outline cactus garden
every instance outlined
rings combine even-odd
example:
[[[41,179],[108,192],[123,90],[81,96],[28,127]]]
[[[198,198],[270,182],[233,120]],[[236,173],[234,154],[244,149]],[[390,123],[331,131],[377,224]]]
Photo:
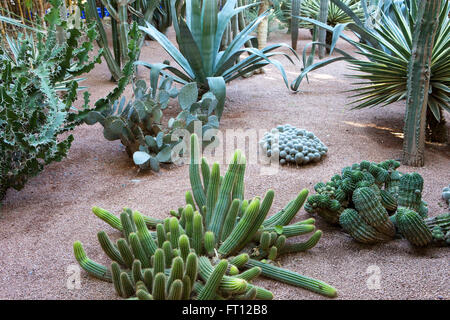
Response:
[[[450,239],[450,155],[448,113],[450,109],[449,1],[440,0],[353,0],[267,0],[35,1],[0,1],[0,264],[0,300],[227,300],[237,303],[247,300],[408,300],[449,300],[448,269]]]

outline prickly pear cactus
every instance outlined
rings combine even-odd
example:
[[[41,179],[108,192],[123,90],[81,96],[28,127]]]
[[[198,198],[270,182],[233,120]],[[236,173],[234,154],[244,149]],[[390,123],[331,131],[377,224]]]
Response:
[[[278,154],[280,159],[280,164],[284,165],[289,163],[299,165],[306,164],[310,162],[318,162],[327,154],[328,149],[313,133],[303,129],[299,129],[288,124],[278,126],[265,134],[260,144],[268,157],[272,157],[272,154]]]
[[[162,79],[158,79],[157,84],[152,83],[148,89],[145,80],[139,80],[133,85],[134,99],[125,104],[125,97],[101,111],[90,111],[84,121],[91,126],[98,122],[104,127],[103,133],[105,138],[110,141],[119,140],[124,145],[129,156],[133,158],[134,163],[142,169],[160,170],[160,163],[172,163],[172,150],[180,141],[172,141],[172,131],[179,128],[185,128],[193,132],[195,121],[201,122],[204,131],[210,128],[218,128],[219,124],[216,116],[211,114],[215,109],[217,101],[213,93],[207,91],[198,102],[198,89],[196,83],[190,83],[184,86],[179,90],[173,87],[173,79],[162,75]],[[170,99],[178,97],[179,103],[182,110],[176,119],[170,119],[167,128],[162,127],[163,117],[163,112],[167,107]]]
[[[307,198],[308,192],[305,188],[280,211],[268,217],[275,191],[270,190],[263,196],[244,200],[245,157],[238,149],[222,179],[219,164],[215,163],[210,167],[204,158],[199,161],[199,143],[195,133],[191,138],[191,160],[189,172],[192,191],[185,193],[186,205],[170,212],[172,216],[163,220],[155,219],[127,209],[118,217],[102,208],[94,207],[92,212],[125,236],[114,244],[103,231],[99,233],[99,242],[105,253],[114,261],[109,269],[87,258],[79,241],[74,244],[75,257],[83,269],[94,277],[113,282],[116,292],[123,297],[136,297],[140,299],[227,299],[272,299],[271,291],[252,285],[251,281],[260,275],[331,297],[336,296],[336,289],[325,283],[276,266],[273,262],[282,254],[305,251],[314,247],[322,236],[322,232],[315,229],[313,218],[291,223]],[[287,242],[287,239],[313,232],[312,236],[304,242]]]

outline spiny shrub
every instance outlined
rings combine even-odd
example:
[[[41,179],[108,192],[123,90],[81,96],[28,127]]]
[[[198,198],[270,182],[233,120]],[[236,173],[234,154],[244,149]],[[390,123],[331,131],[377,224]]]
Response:
[[[288,124],[278,126],[269,132],[265,133],[263,138],[260,143],[268,158],[275,154],[278,154],[282,165],[289,163],[299,165],[306,164],[310,162],[318,162],[327,154],[328,149],[313,133],[303,129],[298,129]]]
[[[76,242],[74,246],[75,255],[82,268],[92,275],[105,280],[114,281],[117,292],[123,293],[123,287],[128,287],[126,297],[144,287],[135,281],[139,276],[132,278],[134,262],[139,259],[144,275],[152,271],[152,280],[159,273],[164,272],[166,281],[160,276],[160,283],[177,278],[183,281],[182,260],[186,271],[191,270],[189,276],[194,293],[188,297],[199,299],[240,298],[272,298],[271,293],[250,283],[258,274],[286,283],[313,291],[331,297],[336,296],[336,289],[325,283],[276,266],[272,262],[283,254],[309,250],[314,247],[321,237],[322,233],[319,229],[305,242],[288,242],[286,239],[315,231],[314,218],[291,223],[306,199],[308,192],[305,188],[280,211],[267,218],[274,196],[274,190],[269,190],[263,198],[244,199],[244,190],[245,156],[237,150],[224,176],[221,178],[219,163],[214,163],[210,168],[205,158],[199,159],[198,137],[194,133],[191,137],[191,158],[189,173],[192,191],[187,191],[185,197],[186,205],[170,212],[172,216],[162,220],[145,216],[127,209],[118,217],[103,209],[94,206],[93,213],[113,227],[123,232],[125,238],[119,240],[116,245],[109,240],[104,232],[99,233],[99,241],[106,254],[113,260],[125,268],[124,272],[114,267],[115,271],[92,261],[85,254],[80,243]],[[187,268],[187,260],[190,254],[195,254],[198,262],[198,278],[194,274],[194,269]],[[178,288],[173,289],[166,282],[165,287],[166,293]],[[155,299],[155,294],[147,284],[148,293]],[[178,271],[173,271],[176,262]]]
[[[45,31],[37,29],[36,36],[20,34],[17,39],[7,38],[9,47],[0,48],[0,197],[0,202],[5,195],[8,188],[21,190],[29,178],[35,176],[47,165],[54,161],[60,161],[66,156],[73,140],[72,134],[60,140],[60,134],[71,129],[78,121],[76,112],[71,112],[79,87],[77,77],[90,71],[100,60],[98,55],[90,60],[89,55],[93,47],[91,42],[95,39],[96,34],[91,26],[86,31],[87,38],[84,42],[80,40],[82,34],[80,30],[75,28],[68,28],[65,22],[54,17],[59,17],[60,1],[53,1],[53,6],[45,17],[48,27]],[[65,41],[59,42],[57,35],[57,27],[68,33]]]

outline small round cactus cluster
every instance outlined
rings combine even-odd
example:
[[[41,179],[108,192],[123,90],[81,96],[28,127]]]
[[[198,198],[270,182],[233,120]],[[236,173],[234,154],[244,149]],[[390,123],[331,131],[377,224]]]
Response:
[[[450,183],[448,186],[443,188],[442,194],[442,198],[446,201],[449,206],[450,206]]]
[[[310,162],[318,162],[326,155],[328,148],[311,132],[304,129],[299,129],[289,124],[284,124],[272,129],[271,132],[266,132],[260,143],[263,149],[266,150],[266,154],[269,158],[274,154],[279,153],[280,164],[284,165],[290,163],[298,165],[306,164]]]

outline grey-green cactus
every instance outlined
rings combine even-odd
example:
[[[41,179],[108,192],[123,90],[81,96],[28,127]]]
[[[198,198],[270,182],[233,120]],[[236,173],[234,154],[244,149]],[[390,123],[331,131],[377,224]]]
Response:
[[[171,131],[178,128],[193,129],[194,121],[201,121],[204,130],[211,128],[218,128],[218,122],[216,117],[210,114],[205,118],[202,114],[213,111],[217,101],[211,92],[205,93],[200,101],[197,101],[198,89],[196,83],[190,83],[184,86],[179,90],[173,86],[173,79],[163,75],[161,79],[151,80],[149,88],[144,80],[138,80],[133,84],[134,99],[126,103],[124,97],[100,111],[90,111],[84,120],[89,126],[99,122],[104,127],[103,134],[108,141],[120,140],[125,147],[127,154],[133,158],[134,163],[142,169],[160,170],[160,163],[172,163],[172,148],[180,142],[172,140]],[[163,120],[163,112],[167,107],[170,99],[178,97],[182,111],[176,119],[169,119],[168,128],[164,128],[161,124]],[[189,99],[185,97],[195,97],[195,99]]]
[[[179,298],[178,287],[171,289],[177,279],[181,281],[181,297],[212,299],[241,299],[252,297],[259,299],[273,298],[271,293],[250,283],[260,272],[265,276],[314,291],[327,296],[333,297],[337,294],[334,288],[320,281],[308,278],[291,271],[274,272],[271,263],[283,254],[308,250],[315,246],[323,234],[319,229],[305,242],[287,243],[286,239],[315,231],[314,218],[290,224],[307,198],[308,192],[306,188],[281,211],[267,218],[275,192],[270,189],[262,200],[255,196],[244,208],[243,179],[246,158],[237,150],[221,184],[217,178],[218,164],[214,165],[212,171],[198,168],[200,161],[192,161],[190,167],[191,183],[194,205],[190,197],[185,197],[187,206],[171,212],[173,216],[162,221],[146,217],[135,210],[131,215],[126,208],[120,219],[103,209],[95,208],[96,215],[115,228],[122,231],[125,238],[118,241],[118,250],[112,250],[114,244],[108,244],[102,232],[103,246],[109,252],[108,256],[129,271],[114,271],[121,275],[113,279],[123,277],[122,284],[116,281],[115,288],[119,295],[130,296],[129,284],[122,274],[126,272],[138,298],[146,299]],[[109,269],[93,262],[80,252],[81,245],[77,245],[76,255],[81,266],[92,275],[112,281]],[[188,276],[191,282],[191,294],[185,293],[181,269],[185,270],[183,276]],[[194,156],[199,150],[197,135],[191,135],[191,152]],[[211,189],[216,190],[218,195],[213,202],[209,198]],[[165,296],[161,291],[153,292],[153,288],[163,287],[165,285]],[[250,260],[259,262],[258,266],[249,265]],[[147,293],[140,282],[137,286],[137,280],[146,284]],[[205,172],[210,173],[209,179],[205,179]],[[204,208],[200,211],[193,212],[195,208]],[[213,210],[208,209],[209,204],[213,206]],[[158,286],[154,286],[158,276]],[[205,189],[205,181],[209,182]],[[205,218],[210,213],[210,219]],[[242,210],[240,214],[235,213]]]
[[[442,193],[442,197],[450,207],[450,185],[448,186],[443,188]]]
[[[313,133],[303,129],[298,129],[288,124],[278,126],[269,132],[265,133],[263,139],[260,141],[260,145],[268,157],[272,157],[272,155],[278,155],[282,165],[290,163],[298,165],[306,164],[310,162],[318,162],[327,154],[328,149]]]

